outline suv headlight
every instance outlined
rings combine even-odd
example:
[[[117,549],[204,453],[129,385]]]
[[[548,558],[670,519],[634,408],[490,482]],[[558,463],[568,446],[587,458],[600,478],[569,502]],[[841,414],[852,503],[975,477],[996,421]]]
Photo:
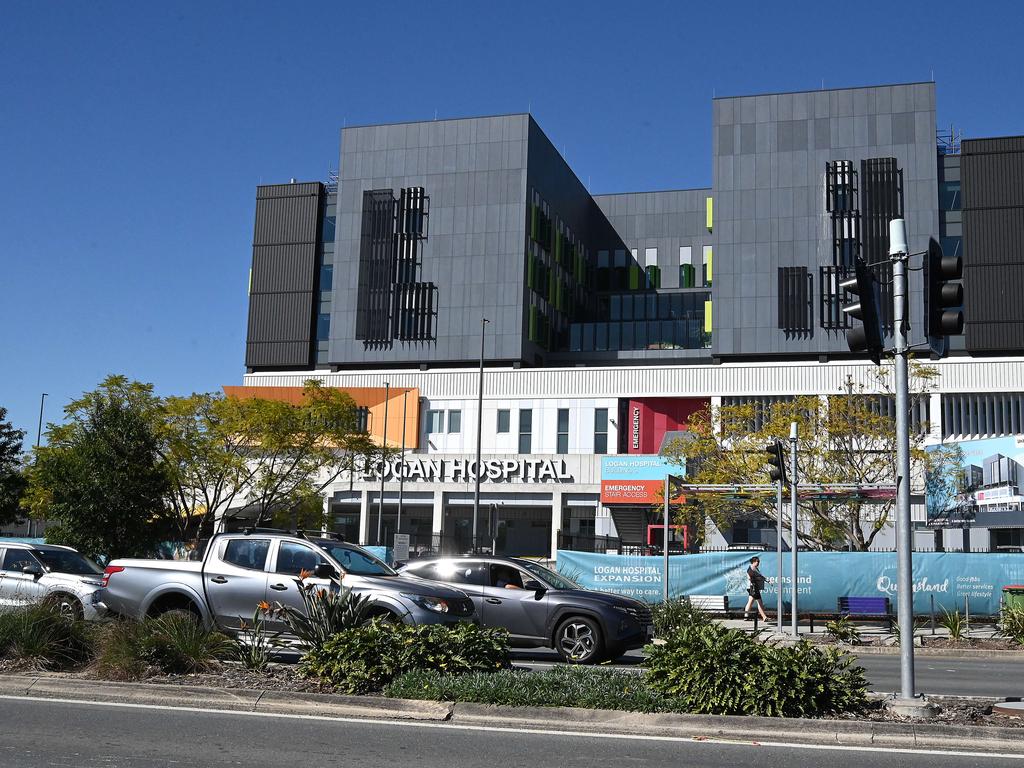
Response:
[[[430,596],[410,593],[401,593],[401,596],[411,601],[422,608],[435,612],[442,613],[447,613],[451,610],[448,603],[445,599]]]

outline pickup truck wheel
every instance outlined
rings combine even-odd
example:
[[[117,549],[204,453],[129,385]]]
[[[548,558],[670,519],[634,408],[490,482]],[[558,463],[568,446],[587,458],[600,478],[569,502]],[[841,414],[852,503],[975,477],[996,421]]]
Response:
[[[555,648],[564,661],[571,664],[592,664],[600,661],[603,651],[603,642],[600,628],[595,620],[582,616],[574,616],[564,621],[555,632]]]
[[[173,608],[159,614],[157,618],[172,617],[179,619],[190,621],[197,624],[201,623],[201,617],[196,611],[183,608]]]
[[[83,619],[84,615],[84,609],[81,602],[75,596],[59,593],[51,596],[47,599],[47,605],[49,606],[63,618],[73,621]]]

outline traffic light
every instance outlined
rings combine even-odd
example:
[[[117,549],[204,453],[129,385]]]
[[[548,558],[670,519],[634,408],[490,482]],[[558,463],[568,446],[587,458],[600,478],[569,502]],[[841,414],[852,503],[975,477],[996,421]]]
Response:
[[[769,472],[772,482],[777,482],[781,481],[784,485],[788,482],[787,478],[784,447],[782,441],[776,440],[765,447],[764,451],[771,456],[768,460],[769,468]]]
[[[935,239],[931,237],[924,267],[925,299],[925,311],[927,335],[932,346],[943,355],[947,351],[945,341],[946,337],[962,334],[964,329],[963,298],[963,286],[958,282],[950,282],[962,278],[962,260],[960,256],[945,256],[940,245]]]
[[[848,293],[855,295],[856,301],[842,307],[841,311],[856,321],[854,325],[845,332],[850,352],[867,353],[876,365],[880,363],[880,359],[883,348],[879,285],[875,275],[862,259],[858,257],[855,261],[854,274],[841,282],[839,286]]]

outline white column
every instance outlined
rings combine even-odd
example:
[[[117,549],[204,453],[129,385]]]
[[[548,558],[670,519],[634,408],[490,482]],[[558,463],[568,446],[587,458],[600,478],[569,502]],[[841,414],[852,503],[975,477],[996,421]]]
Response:
[[[560,490],[552,491],[551,512],[551,548],[550,557],[553,561],[557,557],[558,541],[558,533],[561,527],[562,519],[563,494]]]
[[[368,540],[369,525],[370,495],[370,491],[364,490],[360,495],[359,542],[364,545]]]
[[[434,492],[433,501],[432,532],[436,535],[440,535],[443,529],[444,499],[445,493],[439,490]]]
[[[332,526],[333,522],[330,518],[330,512],[332,497],[332,493],[326,493],[324,497],[323,504],[322,533],[324,536]]]
[[[941,442],[943,435],[943,419],[942,398],[941,393],[934,392],[929,394],[929,419],[930,439],[936,442]]]

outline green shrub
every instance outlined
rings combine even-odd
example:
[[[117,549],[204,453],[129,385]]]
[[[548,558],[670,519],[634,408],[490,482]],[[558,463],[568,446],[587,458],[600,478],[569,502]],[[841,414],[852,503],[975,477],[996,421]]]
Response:
[[[893,638],[895,645],[899,646],[901,643],[901,630],[899,622],[894,620],[891,625],[890,634]],[[912,635],[916,637],[919,630],[925,627],[925,618],[914,617],[912,621]]]
[[[958,641],[965,639],[968,635],[969,629],[965,615],[960,613],[958,609],[951,612],[944,608],[938,620],[939,625],[948,631],[951,640]]]
[[[234,649],[232,641],[221,633],[207,629],[203,624],[189,616],[170,613],[155,619],[147,619],[141,622],[125,621],[113,622],[101,635],[95,669],[104,676],[119,679],[138,679],[153,671],[175,674],[186,674],[206,672],[216,669],[220,660],[230,657]]]
[[[574,666],[562,666],[536,673],[507,669],[492,673],[449,674],[431,670],[417,670],[403,673],[384,688],[385,695],[393,697],[445,701],[459,701],[514,706],[578,707],[645,712],[682,711],[679,703],[650,688],[640,674],[619,670]]]
[[[866,682],[861,668],[853,666],[853,658],[835,649],[821,649],[802,642],[793,647],[780,647],[763,644],[742,631],[724,628],[716,624],[684,626],[667,636],[665,645],[648,647],[647,681],[651,688],[678,702],[684,711],[703,714],[739,714],[769,716],[814,716],[859,710],[866,704]]]
[[[666,636],[676,629],[685,626],[710,624],[711,620],[706,613],[692,605],[686,597],[672,599],[651,606],[656,636],[660,638]]]
[[[305,647],[315,650],[322,648],[329,638],[345,630],[357,627],[366,622],[368,616],[369,598],[355,594],[338,580],[333,578],[329,588],[306,581],[307,572],[303,572],[295,581],[304,605],[302,610],[278,602],[270,609],[273,614],[282,618],[288,627],[291,634],[295,635]]]
[[[0,613],[0,659],[11,659],[44,669],[59,670],[78,666],[88,661],[91,655],[91,629],[85,622],[61,615],[55,606],[47,604],[29,606]]]
[[[472,624],[411,626],[375,620],[366,625],[340,632],[328,640],[321,648],[309,650],[300,663],[300,673],[348,693],[365,693],[379,690],[401,673],[412,670],[429,669],[453,673],[494,671],[508,666],[508,639],[505,630],[483,629]]]
[[[999,633],[1008,638],[1018,645],[1024,646],[1024,607],[1020,606],[1004,606],[1000,614],[999,627]]]
[[[858,644],[861,640],[861,632],[851,619],[847,616],[842,616],[837,619],[826,623],[825,628],[825,632],[828,637],[835,642],[849,644]]]

